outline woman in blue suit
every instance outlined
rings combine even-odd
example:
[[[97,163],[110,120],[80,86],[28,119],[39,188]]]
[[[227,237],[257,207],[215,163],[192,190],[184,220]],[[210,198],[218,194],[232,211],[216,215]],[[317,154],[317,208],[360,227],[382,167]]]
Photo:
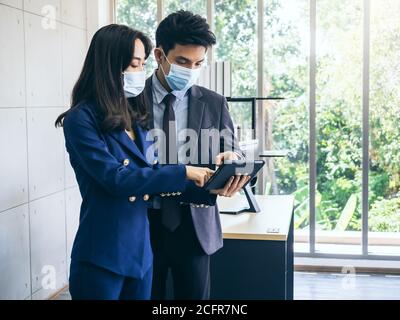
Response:
[[[73,299],[149,299],[151,290],[152,268],[152,252],[150,244],[147,210],[153,195],[166,194],[184,198],[184,190],[193,183],[201,187],[212,172],[208,169],[181,165],[160,166],[154,158],[146,158],[146,153],[154,156],[154,152],[146,152],[152,143],[146,140],[147,107],[142,94],[145,82],[144,64],[151,51],[151,42],[145,35],[126,26],[110,25],[100,29],[94,36],[91,42],[80,77],[74,87],[72,95],[72,107],[57,118],[56,126],[63,126],[67,150],[75,173],[82,197],[79,226],[71,254],[70,281],[70,292]]]

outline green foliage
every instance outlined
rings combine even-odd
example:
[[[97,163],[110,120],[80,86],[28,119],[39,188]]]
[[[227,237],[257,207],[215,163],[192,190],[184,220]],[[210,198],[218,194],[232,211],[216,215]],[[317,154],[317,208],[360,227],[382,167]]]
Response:
[[[357,203],[357,196],[353,193],[348,200],[339,218],[335,227],[335,230],[343,231],[346,230],[346,229],[350,222],[356,209]]]
[[[370,209],[369,214],[369,230],[372,231],[398,232],[400,232],[400,197],[396,197],[398,198],[386,199],[381,198],[376,200]]]
[[[116,14],[118,24],[119,23],[128,25],[145,33],[154,41],[155,36],[155,32],[157,24],[157,1],[151,0],[118,0]]]
[[[200,0],[165,0],[164,2],[165,10],[165,14],[167,15],[171,13],[175,12],[179,10],[189,10],[206,18],[207,14],[206,1]]]
[[[257,58],[257,34],[256,30],[257,12],[256,1],[250,0],[215,0],[215,19],[214,23],[217,40],[217,44],[215,51],[217,60],[222,61],[230,61],[232,65],[232,96],[253,96],[256,94],[257,76],[256,64]],[[248,108],[246,112],[248,118],[249,116]]]
[[[317,113],[316,117],[317,131],[317,170],[316,211],[317,229],[361,230],[362,117],[362,6],[357,2],[320,0],[317,9]],[[274,148],[291,150],[292,154],[287,161],[277,161],[277,178],[281,194],[294,192],[296,199],[295,222],[296,228],[308,228],[308,187],[307,183],[308,151],[308,77],[307,50],[308,22],[299,23],[301,15],[307,16],[308,1],[276,1],[268,1],[266,35],[267,33],[266,66],[272,94],[290,97],[286,102],[274,107]],[[370,105],[370,168],[369,183],[370,225],[372,231],[397,231],[398,214],[395,209],[399,199],[400,181],[400,89],[400,55],[400,24],[395,17],[400,11],[400,3],[395,1],[385,1],[371,10],[371,82]]]

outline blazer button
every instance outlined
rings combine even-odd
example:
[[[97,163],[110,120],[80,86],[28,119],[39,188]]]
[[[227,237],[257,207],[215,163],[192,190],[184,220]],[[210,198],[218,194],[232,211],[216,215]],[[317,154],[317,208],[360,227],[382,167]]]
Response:
[[[146,201],[148,201],[150,198],[151,197],[147,194],[143,196],[143,200]]]
[[[124,167],[125,166],[128,166],[130,162],[129,159],[125,159],[123,162]]]
[[[129,197],[129,201],[131,202],[135,202],[136,201],[136,197],[132,196],[133,197]]]

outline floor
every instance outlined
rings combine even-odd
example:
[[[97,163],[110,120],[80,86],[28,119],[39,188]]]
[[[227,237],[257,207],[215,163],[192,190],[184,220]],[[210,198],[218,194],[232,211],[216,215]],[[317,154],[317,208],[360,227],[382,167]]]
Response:
[[[400,276],[367,274],[351,275],[324,273],[295,272],[295,300],[360,300],[400,300]],[[57,300],[71,300],[70,296],[67,289],[56,297]]]
[[[391,275],[363,274],[353,275],[326,273],[295,272],[295,299],[298,300],[384,300],[400,300],[400,275]]]

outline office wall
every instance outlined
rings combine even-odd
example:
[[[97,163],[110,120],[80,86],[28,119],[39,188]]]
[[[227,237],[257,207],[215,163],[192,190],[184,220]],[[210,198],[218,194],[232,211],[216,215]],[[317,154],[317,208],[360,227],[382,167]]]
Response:
[[[55,119],[69,104],[70,92],[80,70],[87,48],[87,0],[0,0],[0,299],[45,299],[67,284],[70,250],[77,226],[81,201],[74,174],[68,160],[65,150],[62,129],[55,129],[54,124]],[[51,284],[55,278],[55,287]]]

